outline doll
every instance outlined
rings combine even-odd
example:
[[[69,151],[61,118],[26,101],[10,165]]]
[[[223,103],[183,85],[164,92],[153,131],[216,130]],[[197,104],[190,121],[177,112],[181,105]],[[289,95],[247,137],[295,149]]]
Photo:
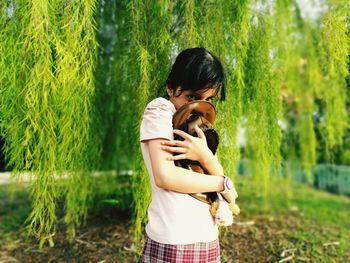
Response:
[[[197,100],[186,104],[177,110],[173,117],[173,128],[184,131],[193,136],[198,137],[194,128],[196,124],[205,134],[208,147],[215,155],[219,142],[219,135],[213,127],[216,113],[214,105],[206,100]],[[224,226],[232,225],[233,221],[233,215],[238,215],[240,211],[239,207],[234,203],[228,204],[218,192],[209,192],[205,193],[189,194],[193,197],[210,205],[210,212],[214,219],[216,224]],[[181,167],[200,173],[207,174],[209,173],[201,166],[199,162],[186,159],[175,160],[175,165]],[[174,138],[176,140],[182,140],[184,139],[175,133]],[[238,196],[236,192],[236,197]]]

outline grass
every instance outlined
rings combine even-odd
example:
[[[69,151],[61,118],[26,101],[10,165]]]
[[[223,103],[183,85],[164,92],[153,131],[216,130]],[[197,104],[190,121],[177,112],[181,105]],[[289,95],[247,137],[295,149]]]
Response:
[[[0,186],[0,237],[10,232],[15,231],[24,226],[24,222],[30,211],[31,207],[31,203],[28,197],[28,192],[19,187],[11,186]]]
[[[262,215],[280,223],[280,231],[276,229],[277,235],[272,235],[272,239],[277,236],[279,240],[274,240],[277,245],[270,252],[280,256],[285,249],[291,249],[294,256],[289,260],[320,262],[350,262],[350,198],[345,196],[334,195],[302,184],[283,180],[276,180],[270,183],[270,190],[266,199],[270,202],[265,202],[256,185],[252,184],[249,178],[245,177],[238,177],[237,187],[240,195],[237,201],[243,211],[241,217],[254,219]],[[279,232],[283,233],[278,236]]]
[[[266,209],[276,212],[294,210],[299,210],[304,216],[307,219],[322,223],[334,223],[349,229],[350,225],[349,214],[350,216],[350,198],[345,196],[331,194],[327,192],[318,190],[303,184],[292,182],[287,183],[285,180],[276,180],[270,184],[270,190],[267,199],[271,202],[265,202],[261,195],[256,191],[257,187],[249,183],[249,178],[239,178],[237,187],[240,194],[239,199],[245,207],[245,210],[250,213],[266,212]]]
[[[267,197],[263,198],[258,186],[252,183],[251,177],[238,177],[236,186],[239,194],[237,202],[241,209],[241,214],[236,219],[237,224],[223,231],[221,236],[222,258],[222,263],[229,262],[350,262],[350,197],[335,195],[317,190],[305,185],[278,180],[271,182]],[[119,215],[114,208],[119,205],[121,210],[125,210],[125,204],[131,203],[121,199],[123,195],[130,199],[130,194],[114,194],[109,196],[104,192],[98,203],[99,209],[97,213],[105,214],[92,224],[88,222],[84,227],[84,233],[95,233],[90,237],[86,236],[85,243],[91,242],[90,249],[95,244],[100,244],[93,253],[93,258],[87,253],[83,253],[87,260],[101,260],[109,256],[118,261],[119,257],[124,260],[118,262],[132,262],[132,254],[124,248],[130,246],[129,239],[122,240],[118,239],[119,244],[112,247],[102,247],[104,243],[113,244],[114,240],[99,240],[99,236],[128,236],[123,231],[130,222],[127,218],[123,221],[114,221]],[[23,242],[31,242],[19,238],[24,221],[30,210],[30,204],[27,191],[22,188],[15,188],[14,196],[10,200],[8,187],[1,186],[0,191],[0,247],[7,248],[12,243],[7,255],[18,256],[17,251],[23,251]],[[58,233],[57,237],[62,236],[58,246],[64,246],[67,250],[74,246],[76,253],[82,251],[83,243],[68,244],[64,242],[64,235]],[[59,248],[55,250],[47,250],[47,254],[51,257],[60,255]],[[109,210],[113,211],[110,215],[110,230],[106,231],[106,220]],[[30,254],[32,260],[36,260],[35,255]],[[115,226],[118,231],[114,232]],[[103,250],[105,254],[99,253]]]

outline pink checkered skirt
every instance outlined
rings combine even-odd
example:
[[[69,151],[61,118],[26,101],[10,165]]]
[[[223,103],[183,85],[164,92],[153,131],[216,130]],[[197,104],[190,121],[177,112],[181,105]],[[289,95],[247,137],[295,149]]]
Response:
[[[211,242],[205,242],[190,244],[181,245],[177,245],[165,244],[159,243],[151,239],[146,235],[145,242],[142,255],[139,262],[142,263],[194,263],[220,263],[220,248],[218,239]]]

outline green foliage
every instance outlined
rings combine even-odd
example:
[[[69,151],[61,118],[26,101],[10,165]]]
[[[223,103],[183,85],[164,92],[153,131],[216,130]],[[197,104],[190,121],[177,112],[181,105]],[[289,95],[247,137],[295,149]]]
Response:
[[[147,6],[143,1],[131,1],[128,9],[131,18],[132,46],[132,52],[131,56],[138,62],[133,73],[136,88],[132,95],[135,99],[135,107],[130,109],[131,118],[136,125],[128,126],[133,129],[132,144],[133,154],[132,167],[135,172],[132,182],[132,187],[134,203],[134,237],[137,243],[143,238],[143,227],[147,217],[147,208],[151,197],[149,180],[149,176],[143,162],[140,150],[139,140],[134,140],[139,137],[139,129],[141,122],[141,118],[145,105],[152,99],[160,94],[164,94],[165,89],[164,85],[167,72],[165,65],[169,65],[169,54],[171,46],[170,28],[171,26],[171,16],[173,5],[170,1],[154,1]],[[159,25],[163,28],[159,31]]]
[[[57,26],[60,31],[57,35],[56,41],[56,69],[55,74],[59,89],[57,92],[58,100],[57,102],[59,111],[58,128],[59,126],[57,152],[58,150],[57,162],[59,171],[64,171],[64,169],[70,171],[70,175],[65,184],[67,190],[66,199],[66,215],[65,220],[69,228],[69,234],[71,238],[74,237],[74,228],[87,213],[87,204],[89,197],[89,176],[87,171],[91,170],[92,165],[89,164],[89,155],[94,153],[93,149],[89,148],[87,143],[89,136],[91,121],[91,102],[94,95],[94,68],[96,57],[95,23],[93,17],[95,10],[95,0],[84,1],[78,9],[75,2],[71,2],[65,5],[65,1],[58,2],[58,6],[54,9],[58,11],[60,7],[64,7],[63,18],[58,22]]]
[[[14,11],[14,3],[9,3],[1,2],[1,14],[0,19],[1,31],[0,51],[1,49],[0,68],[1,94],[0,98],[1,102],[1,125],[1,134],[4,138],[8,138],[4,150],[7,159],[10,166],[17,170],[25,165],[24,147],[22,145],[21,139],[24,135],[25,126],[19,124],[25,119],[24,100],[24,96],[21,96],[22,92],[22,88],[25,82],[24,78],[20,78],[23,68],[21,58],[25,55],[25,50],[23,45],[24,37],[21,33],[21,27],[27,25],[27,21],[17,11],[25,8],[22,1],[17,3],[17,9]]]
[[[313,181],[311,171],[317,159],[330,161],[336,146],[342,143],[344,131],[348,124],[345,102],[347,98],[346,91],[345,79],[348,74],[347,63],[347,58],[349,50],[349,41],[346,29],[346,22],[341,12],[340,4],[332,3],[319,21],[314,21],[303,19],[298,5],[294,4],[294,12],[291,18],[291,23],[284,29],[289,28],[288,38],[285,42],[286,52],[286,67],[283,74],[285,74],[282,92],[284,107],[284,121],[286,125],[282,147],[283,154],[286,159],[302,161],[309,183]],[[319,133],[321,136],[316,137]]]
[[[206,47],[220,58],[223,62],[227,77],[226,97],[225,102],[219,102],[217,97],[215,102],[219,114],[217,115],[216,126],[220,134],[220,138],[223,139],[219,148],[218,155],[226,173],[233,178],[236,174],[235,165],[239,159],[239,149],[237,143],[237,135],[240,115],[241,100],[239,94],[244,85],[242,77],[244,74],[242,65],[246,54],[246,45],[248,28],[249,12],[248,7],[249,1],[235,2],[237,1],[202,1],[199,5],[200,15],[198,19],[200,27],[204,29],[200,33],[201,44]],[[240,13],[232,18],[231,13],[237,14]]]
[[[247,120],[247,135],[248,143],[246,151],[248,156],[254,159],[252,170],[253,171],[254,179],[260,182],[261,190],[267,197],[270,170],[274,165],[278,164],[280,154],[279,151],[279,145],[281,137],[278,125],[278,119],[280,112],[280,105],[279,91],[280,87],[276,85],[272,85],[272,74],[270,54],[270,22],[268,18],[258,15],[254,16],[250,31],[249,44],[245,66],[245,77],[246,89],[244,90],[242,104],[245,108],[243,114]]]
[[[290,0],[286,0],[282,1],[275,1],[275,2],[271,11],[272,18],[271,19],[271,41],[273,48],[271,49],[272,63],[271,67],[272,73],[272,81],[271,85],[275,88],[275,95],[279,96],[279,100],[275,106],[278,113],[278,120],[281,132],[278,136],[282,136],[285,129],[284,125],[289,123],[283,113],[283,102],[288,86],[288,71],[292,57],[296,55],[292,53],[293,43],[293,9],[294,1]],[[273,167],[272,174],[276,175],[281,173],[280,160],[283,159],[283,139],[280,137],[280,141],[276,140],[274,142],[282,145],[276,145],[274,146],[281,148],[281,156],[277,155],[274,160],[275,164]],[[288,149],[289,157],[291,154],[290,149]],[[288,139],[287,135],[284,139]]]
[[[31,194],[33,201],[32,210],[28,219],[29,232],[41,239],[40,246],[47,240],[51,243],[55,228],[57,199],[60,193],[58,186],[63,183],[66,194],[66,222],[70,227],[70,236],[74,236],[74,228],[87,213],[87,200],[89,195],[88,174],[83,170],[91,170],[87,157],[95,151],[87,149],[88,145],[91,104],[91,99],[94,93],[94,81],[93,70],[95,62],[96,50],[93,16],[95,1],[85,1],[77,8],[76,3],[56,0],[50,3],[39,1],[23,1],[9,2],[2,8],[1,23],[2,28],[0,45],[7,55],[1,62],[0,70],[3,74],[1,93],[2,133],[6,139],[5,152],[16,172],[27,170],[31,172]],[[64,171],[68,171],[66,180],[58,181]],[[17,172],[17,178],[21,179],[21,174]],[[7,12],[13,12],[12,16]]]
[[[345,8],[341,8],[342,5],[334,4],[324,16],[322,20],[321,31],[321,36],[320,51],[322,72],[324,76],[325,88],[322,95],[325,106],[325,119],[323,125],[323,133],[326,138],[326,153],[334,148],[334,146],[342,144],[344,131],[348,124],[348,115],[346,111],[346,86],[345,79],[349,74],[348,64],[349,62],[348,58],[350,47],[350,40],[347,26],[346,15],[348,15]]]
[[[198,21],[196,21],[196,16],[201,14],[197,7],[195,0],[179,0],[177,8],[175,8],[175,12],[182,20],[183,25],[180,28],[179,35],[176,41],[181,50],[187,48],[198,46],[199,42],[199,38]]]
[[[223,16],[227,18],[224,22],[224,32],[221,33],[226,37],[222,41],[225,45],[223,49],[226,53],[222,55],[227,76],[227,89],[226,102],[217,104],[219,114],[218,117],[217,126],[220,133],[220,138],[224,139],[219,150],[218,155],[226,173],[233,178],[237,173],[235,168],[240,158],[240,154],[237,139],[237,135],[242,114],[242,94],[246,87],[244,82],[245,74],[244,64],[246,59],[248,47],[248,34],[250,27],[249,21],[250,17],[250,12],[249,7],[250,1],[222,1]],[[216,34],[213,30],[212,35]]]
[[[294,51],[297,56],[290,61],[290,69],[288,72],[287,78],[290,91],[290,94],[293,93],[292,98],[293,102],[290,106],[294,107],[294,112],[297,116],[297,122],[290,125],[295,125],[298,138],[297,158],[302,162],[306,173],[308,182],[312,183],[313,178],[311,172],[313,167],[316,163],[316,140],[313,117],[316,110],[314,103],[314,98],[320,83],[321,76],[319,70],[318,64],[316,62],[316,47],[310,24],[299,20],[299,29],[302,34],[303,44],[294,45]],[[294,40],[297,44],[298,43],[295,38]]]

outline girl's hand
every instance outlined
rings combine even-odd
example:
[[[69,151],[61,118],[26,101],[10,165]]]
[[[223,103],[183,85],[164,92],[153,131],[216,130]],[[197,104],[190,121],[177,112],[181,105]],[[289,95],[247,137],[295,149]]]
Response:
[[[166,158],[169,160],[176,160],[187,159],[195,161],[199,161],[200,163],[204,163],[213,158],[214,156],[210,149],[208,148],[206,138],[204,132],[195,124],[195,130],[198,136],[199,137],[194,137],[183,131],[176,129],[175,128],[174,132],[184,138],[184,141],[173,140],[171,141],[164,141],[161,148],[169,152],[176,153],[181,153],[178,155]]]

